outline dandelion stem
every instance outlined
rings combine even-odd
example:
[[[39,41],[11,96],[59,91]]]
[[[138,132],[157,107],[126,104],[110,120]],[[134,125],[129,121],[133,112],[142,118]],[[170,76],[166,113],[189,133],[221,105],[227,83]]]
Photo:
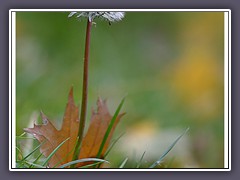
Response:
[[[77,160],[80,152],[80,149],[83,137],[85,125],[86,120],[87,108],[88,90],[88,71],[89,59],[90,43],[90,39],[92,23],[88,18],[87,24],[86,35],[85,46],[84,63],[83,78],[82,95],[82,99],[81,110],[79,127],[78,134],[78,138],[76,146],[74,152],[73,156],[73,160]],[[72,167],[71,165],[72,169],[74,166]]]

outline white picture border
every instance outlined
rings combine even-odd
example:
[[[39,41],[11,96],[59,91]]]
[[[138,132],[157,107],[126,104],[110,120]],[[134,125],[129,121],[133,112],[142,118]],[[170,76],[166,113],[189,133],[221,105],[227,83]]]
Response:
[[[12,171],[230,171],[231,169],[231,10],[229,9],[10,9],[9,12],[9,170]],[[15,147],[16,147],[16,87],[16,12],[29,12],[27,11],[50,12],[57,12],[88,11],[113,11],[136,12],[192,12],[196,11],[201,12],[224,12],[224,168],[210,169],[203,168],[195,169],[189,169],[185,168],[181,169],[19,169],[15,167],[16,159],[15,155],[16,153]]]

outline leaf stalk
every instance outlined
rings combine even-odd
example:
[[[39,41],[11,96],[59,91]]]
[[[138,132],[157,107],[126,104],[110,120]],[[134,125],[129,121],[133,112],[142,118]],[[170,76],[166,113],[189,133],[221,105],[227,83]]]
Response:
[[[83,76],[82,95],[81,111],[80,116],[80,120],[78,134],[78,138],[76,146],[74,152],[73,157],[73,161],[78,159],[79,153],[80,153],[81,145],[84,133],[86,119],[87,109],[88,91],[88,77],[89,67],[88,69],[89,64],[89,60],[90,44],[90,40],[92,23],[88,18],[87,25],[86,33],[85,46],[84,63]],[[74,165],[70,167],[74,169]]]

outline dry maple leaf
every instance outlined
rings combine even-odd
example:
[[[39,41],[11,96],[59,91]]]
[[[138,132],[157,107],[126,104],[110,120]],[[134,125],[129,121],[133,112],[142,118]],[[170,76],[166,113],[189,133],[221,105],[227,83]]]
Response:
[[[80,159],[85,158],[93,158],[97,156],[99,150],[104,137],[110,123],[112,119],[112,117],[109,112],[106,104],[106,100],[103,101],[101,98],[98,98],[97,105],[98,108],[96,113],[93,109],[92,111],[92,115],[89,128],[83,140],[81,149],[79,157]],[[125,113],[122,113],[117,117],[115,122],[108,137],[101,153],[100,158],[104,158],[104,155],[107,150],[108,147],[112,136],[115,129],[120,119]],[[80,163],[77,165],[82,166],[90,163]]]
[[[33,135],[40,143],[43,143],[40,148],[40,152],[47,158],[55,148],[56,149],[64,140],[68,139],[56,152],[49,161],[49,167],[51,168],[60,166],[64,164],[72,161],[74,148],[75,148],[77,138],[79,123],[79,108],[74,104],[73,93],[73,89],[72,87],[69,93],[68,101],[65,112],[61,129],[59,130],[56,129],[45,115],[41,111],[41,115],[43,123],[42,125],[36,125],[35,123],[33,128],[25,128],[24,131],[29,133]],[[79,159],[85,158],[96,157],[108,126],[111,121],[112,117],[110,114],[106,105],[106,101],[103,101],[99,98],[97,102],[97,107],[98,107],[96,112],[92,111],[91,121],[87,132],[83,139],[79,156]],[[123,114],[120,114],[117,118],[105,144],[100,157],[104,158],[103,157],[109,145],[110,140],[117,124]],[[89,161],[84,163],[78,163],[75,167],[83,166],[89,164]]]

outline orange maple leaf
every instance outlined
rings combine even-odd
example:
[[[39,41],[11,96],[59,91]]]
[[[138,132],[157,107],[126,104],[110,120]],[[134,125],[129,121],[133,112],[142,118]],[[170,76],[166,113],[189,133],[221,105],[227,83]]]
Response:
[[[68,101],[65,112],[61,129],[57,130],[48,118],[48,117],[41,112],[41,116],[43,123],[42,125],[36,125],[35,123],[33,128],[25,128],[24,131],[32,134],[41,144],[40,151],[46,158],[51,154],[53,150],[57,148],[63,141],[67,140],[56,152],[49,161],[49,167],[51,168],[60,166],[64,164],[72,161],[73,156],[73,152],[76,144],[79,124],[79,108],[75,105],[73,97],[73,89],[72,87],[69,93]],[[92,111],[90,125],[86,134],[83,139],[80,153],[78,159],[86,158],[90,158],[97,157],[98,152],[105,134],[110,123],[112,119],[107,107],[106,102],[99,98],[97,102],[97,107],[98,107],[96,112]],[[123,114],[120,114],[115,121],[110,133],[101,153],[100,157],[103,158],[106,151],[108,147],[115,128]],[[74,167],[80,167],[90,163],[88,161],[83,163],[79,163]]]

